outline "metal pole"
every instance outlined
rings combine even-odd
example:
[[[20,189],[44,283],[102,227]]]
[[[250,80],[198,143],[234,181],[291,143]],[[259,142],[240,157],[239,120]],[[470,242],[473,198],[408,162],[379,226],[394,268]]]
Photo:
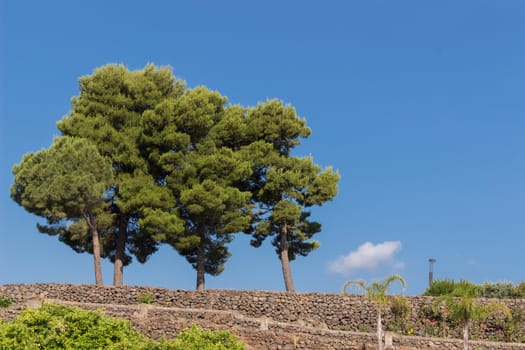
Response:
[[[431,258],[427,261],[429,261],[429,288],[430,288],[433,282],[433,265],[436,261],[436,259],[432,258]]]

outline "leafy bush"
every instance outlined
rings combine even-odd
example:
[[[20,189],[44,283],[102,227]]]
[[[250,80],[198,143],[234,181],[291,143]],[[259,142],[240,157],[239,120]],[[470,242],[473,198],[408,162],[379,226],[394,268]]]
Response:
[[[149,293],[145,293],[140,295],[139,295],[137,299],[139,303],[146,304],[152,304],[153,300],[153,296]]]
[[[245,350],[245,345],[233,335],[226,331],[205,331],[196,326],[181,332],[175,339],[156,342],[133,330],[130,321],[103,316],[99,311],[89,311],[74,307],[51,304],[44,304],[41,308],[24,310],[16,319],[10,322],[0,322],[0,350],[12,350],[25,349],[29,350],[44,349],[83,349],[87,350],[96,349],[121,350],[133,349],[143,350]]]
[[[525,282],[522,282],[520,285],[516,286],[511,282],[502,281],[498,282],[493,282],[487,281],[480,285],[477,285],[465,280],[463,280],[456,282],[450,279],[443,280],[437,280],[422,294],[426,296],[435,296],[435,297],[447,295],[460,296],[468,295],[489,298],[525,298]]]
[[[517,286],[516,287],[514,293],[517,298],[525,298],[525,281],[523,281]]]
[[[509,282],[490,282],[488,281],[477,287],[479,291],[479,296],[487,298],[512,298],[516,297],[516,288],[513,283]]]
[[[390,303],[390,308],[394,318],[404,318],[408,316],[411,310],[411,307],[407,299],[401,296],[395,296],[391,298]]]
[[[461,281],[455,283],[454,289],[450,295],[458,297],[471,296],[478,296],[479,294],[479,287],[475,284],[465,280],[459,280]]]
[[[454,280],[448,279],[444,279],[446,280],[437,280],[433,282],[430,286],[423,294],[423,295],[428,296],[439,296],[451,294],[455,287],[455,283]]]
[[[449,279],[441,280],[434,281],[430,287],[422,294],[428,296],[432,296],[437,297],[446,295],[455,296],[466,296],[464,295],[476,296],[480,294],[480,287],[475,284],[465,280],[461,280],[457,282],[453,280]]]
[[[161,349],[164,350],[246,350],[245,344],[241,342],[233,335],[227,331],[208,331],[204,330],[195,324],[194,326],[179,333],[175,339],[168,341],[161,342]]]
[[[108,349],[112,350],[137,349],[150,349],[155,343],[132,329],[131,322],[102,316],[100,312],[83,310],[79,308],[50,304],[44,304],[41,308],[24,310],[14,321],[0,324],[0,349],[87,349]]]
[[[510,342],[515,342],[520,343],[525,341],[525,331],[522,326],[525,319],[525,309],[522,307],[518,308],[512,309],[510,314],[505,319],[502,325],[503,330],[504,340]]]
[[[411,307],[406,298],[399,296],[395,296],[390,299],[390,310],[392,314],[393,318],[387,325],[387,329],[393,331],[405,333],[406,329],[406,320],[411,311]]]
[[[0,306],[1,308],[5,308],[9,307],[12,303],[11,299],[5,296],[0,296]]]

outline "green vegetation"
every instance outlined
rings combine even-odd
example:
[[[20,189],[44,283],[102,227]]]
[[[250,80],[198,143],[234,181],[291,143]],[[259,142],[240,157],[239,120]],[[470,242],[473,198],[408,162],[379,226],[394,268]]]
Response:
[[[370,284],[363,280],[351,280],[346,282],[343,286],[343,295],[347,294],[347,290],[350,286],[354,285],[362,289],[370,300],[374,303],[377,313],[377,329],[376,327],[378,344],[378,350],[383,350],[382,333],[382,314],[391,300],[387,296],[389,288],[393,282],[398,281],[404,289],[406,286],[405,280],[400,276],[394,274],[381,281],[372,281]]]
[[[166,350],[245,350],[245,345],[229,332],[223,331],[205,331],[197,326],[185,330],[171,340],[154,341],[133,330],[129,321],[106,317],[97,311],[88,311],[78,308],[60,305],[44,304],[41,308],[37,309],[26,310],[13,321],[0,323],[0,349],[11,350],[25,349],[29,350],[44,349],[98,349],[121,350],[133,349]]]
[[[407,327],[406,323],[407,319],[411,312],[411,307],[409,303],[405,297],[401,296],[394,296],[389,299],[390,307],[390,311],[392,314],[393,318],[387,325],[387,329],[393,331],[403,333],[407,333]]]
[[[245,350],[246,346],[233,335],[227,331],[207,331],[203,330],[198,326],[194,326],[191,328],[185,330],[178,334],[176,338],[170,341],[161,342],[161,350],[240,350]]]
[[[486,338],[496,341],[510,341],[521,342],[525,340],[525,335],[522,328],[523,316],[523,310],[510,310],[504,305],[494,300],[487,304],[480,304],[478,297],[493,298],[513,298],[520,297],[520,289],[523,285],[516,286],[508,282],[487,282],[477,285],[467,281],[440,280],[435,282],[424,294],[437,297],[437,301],[434,305],[421,308],[420,313],[424,334],[434,336],[460,336],[456,330],[460,329],[463,334],[464,346],[468,346],[471,331],[474,327],[473,336],[477,338]]]
[[[131,325],[128,321],[104,317],[99,312],[89,311],[71,307],[49,304],[44,304],[41,308],[26,310],[13,321],[0,324],[0,349],[116,349],[149,349],[152,342],[140,334],[132,330]]]
[[[430,287],[422,294],[426,296],[433,296],[454,295],[459,296],[469,294],[479,297],[504,299],[505,298],[525,298],[525,282],[523,282],[517,286],[510,282],[501,281],[499,282],[492,282],[488,281],[478,285],[464,280],[456,281],[449,279],[434,281]]]
[[[12,303],[12,300],[8,297],[0,295],[0,308],[5,308],[9,307]]]
[[[247,130],[255,136],[257,149],[263,152],[263,156],[254,160],[255,170],[249,183],[253,192],[252,202],[256,209],[251,232],[253,237],[251,244],[258,248],[266,238],[272,237],[272,244],[281,263],[286,290],[295,291],[290,265],[297,255],[305,256],[318,247],[319,243],[311,238],[321,230],[321,224],[309,220],[310,215],[309,208],[315,205],[321,205],[335,197],[340,176],[329,167],[324,170],[313,162],[311,157],[300,158],[291,155],[291,151],[300,144],[299,139],[307,137],[311,132],[304,119],[299,119],[293,107],[284,105],[279,101],[273,100],[259,105],[248,113]]]
[[[148,293],[143,293],[145,294],[142,294],[137,297],[137,301],[140,303],[145,304],[152,304],[154,300],[154,298],[152,294]]]
[[[306,256],[320,245],[312,237],[321,231],[321,224],[310,220],[310,207],[321,205],[335,197],[340,176],[329,167],[324,169],[314,163],[312,157],[297,157],[291,152],[312,132],[293,107],[278,100],[269,100],[252,107],[229,105],[226,97],[204,87],[187,89],[184,82],[174,77],[170,69],[148,65],[143,70],[131,71],[120,65],[106,65],[79,79],[80,94],[72,100],[72,110],[57,125],[62,134],[49,149],[25,155],[21,163],[14,167],[15,182],[12,187],[11,197],[25,209],[47,220],[47,225],[39,225],[39,231],[54,235],[77,251],[94,254],[96,283],[102,284],[99,257],[111,259],[114,263],[113,285],[120,286],[123,282],[123,267],[132,262],[133,257],[143,264],[163,243],[174,247],[196,270],[196,289],[205,289],[205,274],[219,275],[231,254],[227,246],[237,233],[251,234],[251,245],[259,247],[266,238],[271,238],[281,263],[286,290],[295,291],[289,262],[299,255]]]
[[[469,350],[469,332],[472,321],[485,319],[490,313],[494,313],[497,311],[501,311],[506,315],[510,315],[510,310],[501,303],[493,302],[488,305],[482,305],[478,303],[475,293],[475,289],[456,289],[450,294],[442,296],[438,300],[438,304],[443,303],[451,320],[456,322],[462,327],[464,350]]]
[[[61,241],[67,244],[78,252],[88,251],[93,254],[94,260],[96,285],[103,285],[100,261],[100,248],[99,229],[108,218],[104,211],[107,207],[104,201],[104,192],[111,183],[113,179],[111,165],[108,159],[100,155],[95,145],[88,140],[68,137],[56,138],[50,148],[25,155],[20,163],[13,168],[14,183],[11,189],[11,196],[14,201],[30,212],[46,219],[48,225],[39,225],[39,231],[52,235],[58,235]]]

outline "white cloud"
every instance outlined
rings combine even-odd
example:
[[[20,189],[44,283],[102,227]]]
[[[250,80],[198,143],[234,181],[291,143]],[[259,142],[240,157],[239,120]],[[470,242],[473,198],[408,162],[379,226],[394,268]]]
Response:
[[[352,251],[348,254],[340,257],[336,260],[330,263],[328,267],[330,271],[347,275],[349,275],[358,270],[375,270],[384,265],[387,265],[396,270],[402,269],[404,265],[403,262],[394,259],[394,255],[401,250],[401,241],[387,241],[374,245],[373,243],[367,242],[358,247],[357,251]]]

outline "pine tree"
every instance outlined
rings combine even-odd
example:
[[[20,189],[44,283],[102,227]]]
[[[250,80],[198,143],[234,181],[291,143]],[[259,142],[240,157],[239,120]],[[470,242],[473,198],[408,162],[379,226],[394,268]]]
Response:
[[[147,115],[144,142],[151,155],[150,159],[159,178],[171,191],[177,202],[176,208],[172,209],[185,221],[185,231],[183,235],[167,235],[163,240],[171,245],[190,262],[197,272],[197,290],[203,290],[205,286],[205,274],[218,275],[223,271],[225,263],[230,255],[227,245],[232,241],[234,233],[242,231],[248,227],[251,219],[249,207],[250,192],[238,190],[235,184],[251,175],[250,163],[244,159],[242,154],[231,147],[230,140],[224,133],[223,121],[233,114],[225,110],[226,99],[219,94],[203,87],[187,90],[182,97],[162,105],[153,113]],[[163,219],[170,220],[169,213]],[[163,225],[160,219],[158,224]]]
[[[336,196],[339,175],[329,167],[324,170],[313,162],[312,157],[296,157],[291,154],[292,149],[300,144],[299,138],[309,137],[311,131],[306,125],[305,120],[298,117],[294,108],[276,100],[270,100],[248,111],[246,133],[255,143],[264,142],[267,148],[258,143],[259,155],[252,160],[254,172],[247,186],[253,194],[253,203],[256,209],[251,232],[253,236],[252,245],[258,248],[267,237],[273,237],[272,243],[281,262],[286,291],[295,292],[290,263],[298,255],[306,256],[320,244],[311,238],[322,229],[320,224],[309,220],[310,214],[308,208],[316,205],[320,205]]]
[[[106,206],[104,199],[106,189],[110,186],[113,178],[110,160],[100,155],[95,145],[84,139],[66,137],[56,138],[50,148],[25,155],[20,164],[13,167],[14,183],[11,188],[11,197],[20,205],[30,212],[46,219],[48,225],[39,225],[39,231],[53,235],[58,234],[60,239],[78,252],[87,251],[93,252],[96,285],[103,285],[100,261],[100,247],[99,228],[107,225],[108,218],[104,210]]]
[[[80,94],[72,100],[73,107],[69,115],[63,118],[57,125],[62,134],[89,139],[96,144],[100,153],[110,159],[115,173],[115,179],[110,191],[112,195],[109,208],[114,216],[114,220],[105,248],[108,254],[114,262],[114,285],[119,286],[123,284],[123,266],[131,262],[131,254],[135,256],[139,262],[144,262],[157,249],[158,243],[154,236],[165,234],[157,231],[152,234],[144,228],[156,220],[155,216],[163,213],[166,208],[174,203],[174,199],[169,191],[163,186],[159,186],[149,166],[141,144],[143,133],[143,116],[164,102],[182,95],[184,88],[184,83],[175,79],[170,69],[163,68],[158,69],[149,64],[142,70],[132,72],[120,65],[108,65],[96,70],[93,74],[79,79]],[[181,231],[183,227],[181,221],[175,220],[170,229]]]

